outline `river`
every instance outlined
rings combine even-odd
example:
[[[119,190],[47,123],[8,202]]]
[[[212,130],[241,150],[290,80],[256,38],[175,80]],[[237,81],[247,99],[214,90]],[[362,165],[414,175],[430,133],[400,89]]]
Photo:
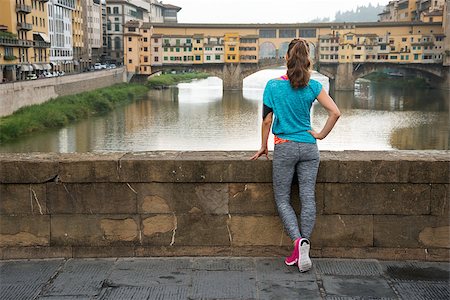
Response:
[[[282,67],[258,72],[245,79],[243,92],[223,92],[221,79],[215,77],[179,84],[175,87],[164,90],[150,90],[146,100],[121,107],[106,115],[93,117],[67,127],[34,134],[16,141],[0,145],[0,152],[94,152],[172,150],[259,150],[263,89],[268,80],[286,73]],[[423,150],[428,149],[449,150],[449,91],[430,89],[385,87],[360,79],[356,84],[354,92],[333,92],[332,96],[341,110],[342,115],[335,128],[326,139],[318,142],[320,150]],[[312,109],[312,123],[314,129],[319,130],[326,120],[326,111],[316,102]],[[313,77],[321,82],[327,90],[329,86],[327,78],[317,73],[313,73]],[[272,135],[269,144],[273,150]]]

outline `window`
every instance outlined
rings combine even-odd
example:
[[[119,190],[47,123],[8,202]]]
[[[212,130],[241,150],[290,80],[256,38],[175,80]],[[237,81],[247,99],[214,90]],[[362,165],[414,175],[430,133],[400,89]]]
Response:
[[[353,40],[353,36],[351,35],[347,35],[346,38],[347,41]]]
[[[302,37],[316,37],[316,29],[300,29],[299,32],[299,36]]]
[[[159,47],[154,47],[154,52],[158,52],[159,51]]]
[[[132,60],[130,59],[128,60],[129,64],[132,64]]]
[[[115,26],[115,31],[120,31],[120,24],[116,23]]]
[[[117,7],[113,7],[113,14],[119,14],[119,8]]]
[[[111,8],[109,7],[107,7],[107,14],[111,14]]]
[[[132,37],[128,37],[128,41],[131,42],[132,41]]]
[[[143,42],[148,42],[148,38],[146,37],[144,37],[143,40]]]
[[[360,59],[361,57],[361,55],[355,55],[355,59]]]
[[[196,43],[201,43],[201,41],[202,40],[198,39],[197,38]]]
[[[380,45],[380,50],[386,50],[386,45]]]
[[[169,44],[169,42],[170,44],[169,39],[164,39],[164,44]]]
[[[148,47],[144,47],[143,50],[144,52],[148,52]]]
[[[178,47],[176,47],[176,52],[180,52],[180,48]]]
[[[234,47],[230,47],[230,51],[235,51],[235,48]]]
[[[154,57],[154,61],[157,62],[159,62],[159,57]]]
[[[402,40],[402,42],[406,42],[407,38],[405,37],[403,37]]]
[[[166,56],[164,56],[164,61],[168,61],[168,57]]]
[[[276,29],[260,29],[259,32],[259,37],[262,38],[276,38]]]
[[[218,60],[222,59],[221,58],[221,55],[215,55],[215,59]]]
[[[148,56],[144,56],[144,62],[148,62]]]
[[[201,59],[201,56],[197,56],[199,55],[195,56],[195,60],[198,61],[202,60]]]
[[[187,40],[186,38],[186,43],[189,44],[191,44],[191,40],[189,37]]]
[[[206,60],[209,61],[211,60],[211,56],[207,55],[209,56],[206,56]]]
[[[296,31],[296,29],[280,29],[279,32],[279,37],[282,38],[295,38],[297,34]]]
[[[128,51],[131,52],[132,52],[132,48],[128,48]]]

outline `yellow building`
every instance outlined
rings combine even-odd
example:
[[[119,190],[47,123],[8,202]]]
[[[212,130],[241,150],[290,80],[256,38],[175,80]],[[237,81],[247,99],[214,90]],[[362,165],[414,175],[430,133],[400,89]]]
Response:
[[[87,49],[85,49],[83,39],[84,32],[83,31],[83,20],[82,16],[83,12],[82,0],[75,0],[75,8],[72,14],[72,26],[73,46],[74,68],[76,71],[80,71],[84,69],[89,65]]]
[[[193,38],[192,43],[192,53],[194,60],[194,64],[203,64],[204,62],[204,35],[202,34],[196,34],[191,38]]]
[[[50,41],[48,37],[47,0],[8,0],[2,2],[2,6],[0,12],[0,25],[3,25],[0,35],[0,67],[1,65],[0,78],[3,81],[13,81],[17,79],[26,79],[29,74],[33,73],[39,76],[46,70],[50,70],[49,59],[49,55]]]
[[[139,29],[139,22],[135,21],[130,21],[124,25],[124,61],[126,65],[128,72],[133,73],[140,73],[141,60],[142,36]]]
[[[240,40],[239,33],[226,33],[224,37],[224,51],[225,59],[224,59],[226,63],[237,63],[240,61],[239,50],[240,44]]]

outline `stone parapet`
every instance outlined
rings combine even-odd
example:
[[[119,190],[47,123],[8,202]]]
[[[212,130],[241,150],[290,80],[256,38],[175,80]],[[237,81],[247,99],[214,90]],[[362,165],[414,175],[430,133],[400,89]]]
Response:
[[[27,258],[134,256],[204,256],[208,255],[231,256],[282,256],[289,252],[291,242],[283,230],[273,199],[271,165],[271,160],[249,161],[249,152],[150,152],[144,153],[46,154],[0,154],[0,259]],[[312,256],[319,257],[371,258],[392,260],[411,259],[449,261],[449,177],[450,151],[407,151],[373,152],[345,151],[341,152],[322,152],[316,188],[317,220],[312,239]],[[299,211],[298,184],[293,184],[293,203]]]

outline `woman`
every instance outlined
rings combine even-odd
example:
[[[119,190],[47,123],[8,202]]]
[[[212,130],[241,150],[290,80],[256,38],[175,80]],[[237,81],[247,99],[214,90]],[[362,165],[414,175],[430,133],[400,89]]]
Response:
[[[309,58],[309,46],[306,40],[300,39],[294,39],[289,45],[286,56],[287,66],[287,75],[269,81],[266,86],[263,97],[264,106],[263,111],[262,138],[261,148],[251,159],[255,160],[264,155],[268,158],[268,135],[274,119],[272,131],[275,136],[275,142],[273,162],[273,183],[274,195],[278,211],[288,235],[294,243],[294,249],[292,255],[284,260],[287,265],[297,265],[301,272],[308,271],[312,265],[309,255],[310,244],[309,240],[314,226],[316,213],[315,200],[315,185],[319,162],[319,152],[317,147],[316,140],[324,139],[330,132],[340,116],[340,112],[338,108],[319,82],[311,78],[311,62]],[[328,112],[328,118],[322,130],[318,132],[312,130],[310,122],[310,111],[315,98]],[[299,226],[295,212],[290,203],[290,195],[292,179],[295,171],[298,173],[299,191],[301,202],[301,228]]]

